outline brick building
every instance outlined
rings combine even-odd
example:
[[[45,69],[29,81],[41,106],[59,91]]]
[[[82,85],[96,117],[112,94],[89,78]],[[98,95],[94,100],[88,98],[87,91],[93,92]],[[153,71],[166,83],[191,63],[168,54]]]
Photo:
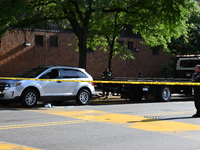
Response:
[[[40,65],[63,65],[78,66],[78,52],[75,51],[76,46],[75,39],[75,34],[71,32],[48,31],[40,30],[34,31],[24,30],[14,30],[16,31],[11,31],[2,36],[0,40],[0,76],[11,76],[22,70]],[[143,77],[160,77],[160,72],[162,64],[170,61],[171,55],[166,54],[161,50],[155,53],[154,54],[148,45],[141,44],[142,38],[125,37],[121,37],[119,41],[127,41],[129,47],[132,51],[135,59],[123,60],[116,56],[113,60],[112,70],[115,77],[137,77],[140,70]],[[107,67],[108,61],[108,53],[103,52],[102,50],[92,52],[88,52],[87,61],[87,70],[95,79],[100,78],[101,72]]]

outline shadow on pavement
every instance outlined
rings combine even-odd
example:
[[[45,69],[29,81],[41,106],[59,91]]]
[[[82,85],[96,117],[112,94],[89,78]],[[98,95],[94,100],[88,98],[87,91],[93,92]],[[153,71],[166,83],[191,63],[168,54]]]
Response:
[[[105,97],[103,97],[97,96],[93,98],[87,105],[111,105],[128,104],[146,103],[166,103],[168,102],[152,101],[148,101],[144,98],[140,101],[132,101],[125,99],[120,98],[120,96],[109,96],[109,97],[105,99]],[[37,106],[32,108],[33,109],[45,108],[45,104],[50,103],[52,107],[53,106],[57,107],[61,106],[65,107],[70,106],[81,106],[83,105],[79,105],[74,101],[76,100],[69,100],[71,101],[66,101],[60,104],[56,104],[52,102],[38,102]],[[173,95],[170,102],[184,102],[193,101],[193,97],[189,96],[181,95],[176,94],[178,95]],[[0,110],[3,109],[8,109],[23,108],[21,105],[19,102],[15,102],[7,106],[1,106],[0,104]],[[23,109],[31,109],[29,108],[25,108]]]

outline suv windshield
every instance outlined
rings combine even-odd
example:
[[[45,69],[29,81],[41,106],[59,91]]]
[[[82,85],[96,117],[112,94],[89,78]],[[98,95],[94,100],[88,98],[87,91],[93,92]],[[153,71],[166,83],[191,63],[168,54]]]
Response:
[[[39,68],[40,67],[36,68],[32,68],[19,73],[16,75],[15,76],[15,77],[19,77],[32,78],[36,77],[48,68],[43,67]]]
[[[180,63],[180,67],[184,67],[188,68],[189,67],[190,68],[194,68],[198,63],[199,65],[200,61],[198,60],[182,60]]]

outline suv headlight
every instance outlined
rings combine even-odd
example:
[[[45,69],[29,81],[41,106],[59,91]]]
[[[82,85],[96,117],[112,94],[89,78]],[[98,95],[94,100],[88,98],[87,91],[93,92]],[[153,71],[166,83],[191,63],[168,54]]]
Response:
[[[17,82],[19,83],[7,83],[6,87],[13,87],[21,85],[21,82]]]

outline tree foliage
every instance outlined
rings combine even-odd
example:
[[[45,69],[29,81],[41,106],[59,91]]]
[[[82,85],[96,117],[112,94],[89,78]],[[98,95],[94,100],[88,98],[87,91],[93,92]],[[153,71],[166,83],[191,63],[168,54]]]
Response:
[[[173,39],[171,43],[169,43],[168,47],[171,54],[178,55],[195,54],[200,54],[200,14],[193,14],[190,19],[188,23],[191,26],[188,29],[188,34],[185,36],[181,36],[181,37],[177,39]]]
[[[0,11],[0,31],[2,34],[5,30],[21,27],[38,27],[35,25],[43,25],[48,26],[50,22],[60,23],[58,24],[63,28],[68,27],[69,24],[76,35],[79,49],[79,66],[85,68],[86,68],[87,53],[88,41],[92,41],[90,37],[99,38],[98,36],[92,35],[91,28],[101,29],[105,34],[107,31],[110,36],[110,32],[117,29],[111,25],[117,25],[112,22],[113,18],[111,16],[118,14],[117,19],[119,20],[123,20],[122,24],[118,23],[117,27],[124,24],[129,24],[133,26],[133,33],[140,33],[145,40],[145,43],[153,46],[162,45],[167,49],[167,43],[171,43],[171,38],[177,38],[186,33],[188,27],[187,22],[190,15],[199,9],[196,1],[194,0],[144,0],[1,0],[0,3],[1,10]],[[98,24],[97,19],[102,19],[102,23]],[[95,17],[102,15],[104,17],[97,18]],[[120,36],[116,34],[114,39]],[[108,38],[106,42],[109,42]]]
[[[151,1],[151,4],[147,3],[146,5],[147,5],[141,13],[143,15],[142,19],[142,23],[139,19],[136,24],[135,22],[134,28],[135,26],[135,32],[139,32],[145,40],[145,43],[152,46],[163,45],[165,49],[166,47],[167,49],[167,43],[170,43],[172,37],[176,39],[177,38],[184,34],[187,34],[187,30],[188,26],[187,22],[190,15],[194,12],[193,9],[197,10],[198,6],[199,5],[195,4],[195,1],[187,0],[181,0],[173,1],[175,0],[162,1],[158,1],[154,0],[156,1]]]
[[[95,48],[95,47],[99,47],[99,49],[101,49],[109,53],[108,60],[108,66],[109,70],[112,70],[112,60],[115,55],[119,55],[121,59],[132,58],[133,58],[132,51],[128,50],[126,45],[125,44],[123,45],[117,41],[119,38],[122,32],[126,27],[127,23],[126,24],[126,19],[124,16],[125,13],[123,12],[113,12],[108,14],[103,12],[98,14],[97,15],[93,21],[92,19],[91,26],[89,32],[90,33],[89,40],[90,38],[89,47]]]

